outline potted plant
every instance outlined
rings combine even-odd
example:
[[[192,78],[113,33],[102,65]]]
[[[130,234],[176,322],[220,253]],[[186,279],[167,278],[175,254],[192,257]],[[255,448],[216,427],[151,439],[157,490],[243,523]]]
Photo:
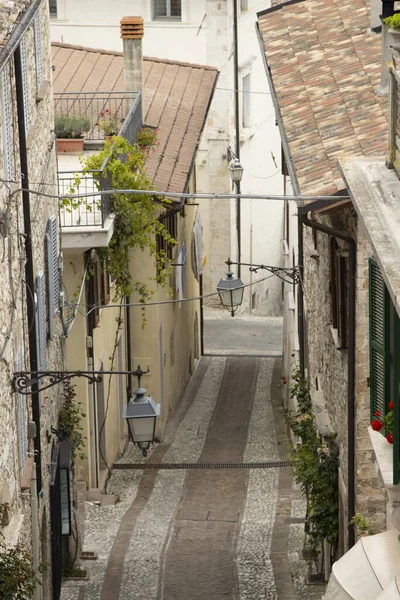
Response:
[[[79,115],[59,115],[55,117],[55,131],[57,139],[57,148],[59,153],[72,152],[83,152],[84,133],[90,130],[91,126],[90,118]]]
[[[400,14],[394,14],[394,15],[387,17],[382,21],[390,27],[389,32],[397,38],[400,36]]]
[[[138,133],[136,137],[136,142],[142,150],[149,151],[153,146],[158,145],[157,138],[158,130],[148,127],[142,127]]]
[[[103,133],[105,138],[110,138],[117,135],[120,128],[120,124],[116,116],[112,116],[112,115],[108,108],[100,113],[100,119],[96,124]]]

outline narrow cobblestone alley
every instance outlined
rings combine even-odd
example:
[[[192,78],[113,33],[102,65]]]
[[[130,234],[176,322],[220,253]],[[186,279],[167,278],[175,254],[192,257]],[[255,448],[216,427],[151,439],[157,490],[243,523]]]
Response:
[[[147,462],[162,468],[137,468],[144,459],[132,444],[112,474],[107,493],[119,495],[120,501],[114,506],[98,506],[87,502],[84,549],[98,552],[98,559],[88,564],[91,579],[84,584],[75,582],[64,585],[62,600],[314,600],[321,599],[323,588],[305,585],[306,565],[302,559],[305,506],[303,498],[293,483],[290,467],[284,466],[289,447],[280,395],[280,356],[211,356],[202,358],[177,411],[169,421],[164,442],[154,448]],[[269,463],[261,468],[250,468],[244,463]],[[207,468],[210,462],[219,468]]]

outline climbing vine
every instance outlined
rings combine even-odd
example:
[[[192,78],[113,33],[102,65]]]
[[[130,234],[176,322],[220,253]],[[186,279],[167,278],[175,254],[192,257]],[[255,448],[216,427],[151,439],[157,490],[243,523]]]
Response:
[[[171,264],[166,252],[157,248],[156,237],[160,236],[171,245],[176,243],[159,219],[160,208],[153,196],[146,194],[116,194],[111,197],[111,209],[115,216],[113,235],[108,247],[98,250],[100,258],[106,260],[110,274],[115,281],[115,297],[119,298],[137,292],[143,304],[153,295],[148,283],[155,280],[165,288],[169,289],[168,280],[171,270]],[[102,175],[109,183],[112,189],[154,190],[145,168],[149,153],[147,146],[132,145],[122,136],[115,136],[110,140],[105,140],[104,149],[95,154],[82,158],[82,177],[93,175],[98,189],[100,190],[100,170],[107,158],[107,163]],[[146,250],[154,259],[156,269],[154,277],[149,276],[147,281],[133,281],[130,268],[130,252],[134,249]],[[78,193],[81,177],[77,174],[69,192]],[[63,203],[66,208],[71,210],[77,206],[77,201],[65,198]],[[163,200],[164,204],[169,201]]]
[[[322,577],[324,558],[324,540],[331,545],[331,564],[334,560],[336,555],[339,529],[338,511],[339,507],[338,473],[339,461],[339,454],[336,442],[336,434],[325,435],[322,439],[318,432],[307,381],[301,375],[301,371],[298,367],[293,374],[290,390],[291,397],[297,399],[298,408],[295,413],[289,411],[287,416],[288,424],[299,441],[295,444],[292,451],[293,469],[294,477],[305,496],[307,501],[306,523],[307,541],[307,554],[310,562],[314,563],[317,569],[317,573]]]
[[[83,433],[82,419],[86,417],[86,415],[82,409],[82,404],[75,399],[76,397],[75,387],[68,381],[64,383],[64,403],[59,413],[59,428],[61,433],[64,438],[70,440],[72,445],[72,451],[74,458],[79,457],[82,461],[85,457],[84,449],[85,445],[85,437]]]

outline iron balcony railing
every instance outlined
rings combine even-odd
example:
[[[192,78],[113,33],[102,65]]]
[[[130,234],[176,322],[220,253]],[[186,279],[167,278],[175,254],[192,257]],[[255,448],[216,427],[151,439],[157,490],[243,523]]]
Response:
[[[109,158],[106,158],[99,171],[90,171],[84,175],[82,172],[72,171],[58,172],[59,196],[82,194],[80,198],[70,201],[66,198],[62,199],[60,209],[62,227],[66,228],[77,227],[104,227],[106,221],[112,211],[112,197],[108,194],[101,194],[102,190],[111,190],[111,182],[106,173],[106,169]],[[135,143],[137,134],[142,126],[142,95],[138,92],[119,130],[118,135],[123,137],[132,144]],[[95,192],[96,196],[86,196]],[[124,102],[132,100],[124,98]]]
[[[142,95],[138,92],[64,92],[54,93],[54,107],[56,116],[84,116],[89,118],[91,125],[90,130],[84,135],[84,139],[89,141],[96,140],[104,140],[105,134],[100,125],[103,119],[109,122],[112,120],[115,125],[114,135],[118,132],[126,121],[132,105]]]

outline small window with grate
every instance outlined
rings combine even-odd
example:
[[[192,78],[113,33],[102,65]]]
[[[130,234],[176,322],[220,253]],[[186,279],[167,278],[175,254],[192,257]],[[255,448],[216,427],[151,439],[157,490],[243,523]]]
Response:
[[[162,19],[181,20],[182,6],[181,8],[182,0],[153,0],[153,19]]]
[[[334,238],[330,238],[330,282],[331,304],[331,315],[333,328],[337,330],[338,347],[342,349],[347,348],[347,300],[348,294],[347,271],[347,258],[342,252]]]
[[[87,298],[88,304],[91,310],[90,317],[92,327],[95,328],[99,325],[100,315],[100,307],[110,303],[110,294],[111,280],[107,262],[105,259],[100,259],[98,255],[95,254],[90,257],[89,273],[87,281]]]
[[[57,218],[53,214],[48,221],[46,235],[46,269],[47,291],[48,320],[49,326],[49,336],[51,340],[54,336],[54,317],[57,315],[59,307],[59,285],[58,262]]]
[[[176,241],[178,236],[178,213],[176,212],[172,214],[166,213],[160,217],[160,220],[164,226],[167,233]],[[166,240],[163,236],[157,234],[157,252],[159,253],[164,252],[166,256],[170,259],[172,259],[173,249],[176,244],[171,243]]]
[[[50,18],[57,18],[58,14],[57,0],[49,0],[49,4]]]

